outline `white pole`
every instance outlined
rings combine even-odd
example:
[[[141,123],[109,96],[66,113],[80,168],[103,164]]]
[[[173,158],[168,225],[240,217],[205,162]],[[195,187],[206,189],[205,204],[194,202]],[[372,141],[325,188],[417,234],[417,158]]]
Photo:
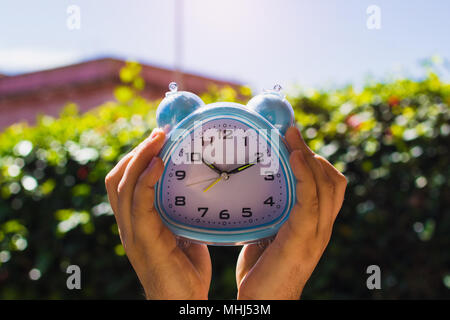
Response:
[[[179,89],[183,89],[182,64],[183,48],[183,25],[184,23],[183,18],[184,0],[175,0],[174,3],[175,8],[174,9],[174,55],[175,61],[174,68],[175,82],[177,82]]]

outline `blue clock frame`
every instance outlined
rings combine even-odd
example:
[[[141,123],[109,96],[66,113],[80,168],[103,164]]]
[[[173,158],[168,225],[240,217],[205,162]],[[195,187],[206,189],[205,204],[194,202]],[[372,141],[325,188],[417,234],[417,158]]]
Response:
[[[289,164],[289,151],[284,136],[285,131],[293,124],[294,118],[292,108],[285,98],[276,90],[268,91],[251,99],[247,105],[229,102],[221,102],[205,105],[200,98],[189,92],[178,92],[172,83],[168,86],[172,91],[167,93],[157,110],[157,118],[158,126],[164,129],[167,134],[167,139],[159,155],[165,164],[167,164],[176,148],[183,140],[188,135],[200,124],[211,120],[228,118],[240,121],[256,131],[262,129],[268,132],[275,130],[279,139],[278,143],[273,142],[270,135],[261,135],[276,154],[280,161],[280,167],[284,172],[286,187],[286,205],[282,214],[275,220],[267,224],[258,226],[231,230],[216,228],[195,227],[177,222],[171,219],[164,210],[162,204],[164,195],[163,186],[167,165],[162,176],[155,186],[155,207],[165,225],[177,236],[195,242],[217,245],[239,245],[256,242],[262,239],[274,236],[283,224],[287,220],[296,200],[296,181]]]

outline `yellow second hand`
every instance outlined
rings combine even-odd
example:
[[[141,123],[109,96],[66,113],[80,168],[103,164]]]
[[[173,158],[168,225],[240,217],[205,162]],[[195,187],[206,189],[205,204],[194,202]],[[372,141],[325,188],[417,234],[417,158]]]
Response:
[[[209,189],[222,179],[222,177],[220,177],[216,180],[210,185],[205,189],[202,191],[205,192],[209,190]]]

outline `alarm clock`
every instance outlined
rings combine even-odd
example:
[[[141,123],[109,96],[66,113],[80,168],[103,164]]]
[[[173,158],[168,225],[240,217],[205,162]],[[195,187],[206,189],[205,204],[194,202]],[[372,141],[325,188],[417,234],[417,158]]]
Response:
[[[274,236],[282,225],[286,221],[295,202],[295,179],[289,164],[289,151],[283,135],[294,122],[294,113],[291,105],[281,93],[279,85],[252,98],[246,105],[229,102],[221,102],[206,104],[195,94],[184,91],[178,91],[176,83],[170,83],[168,92],[157,108],[156,115],[157,125],[166,132],[166,140],[159,154],[164,163],[164,172],[155,186],[155,207],[165,225],[178,237],[195,242],[217,245],[239,245],[256,242]]]

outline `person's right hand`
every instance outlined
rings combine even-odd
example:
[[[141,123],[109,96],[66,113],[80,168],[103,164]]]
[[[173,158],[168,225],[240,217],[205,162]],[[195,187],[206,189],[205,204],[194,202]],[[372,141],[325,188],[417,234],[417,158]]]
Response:
[[[211,263],[209,253],[206,245],[189,243],[181,248],[177,245],[176,237],[163,223],[158,214],[154,209],[154,185],[161,176],[164,168],[162,160],[156,156],[164,143],[165,135],[163,131],[155,129],[150,136],[126,156],[110,171],[105,180],[107,190],[110,203],[116,218],[123,247],[144,289],[147,299],[207,299],[211,278]]]
[[[345,177],[325,159],[309,149],[297,128],[291,126],[286,133],[285,137],[292,152],[290,158],[290,164],[297,181],[296,195],[297,201],[287,221],[283,224],[272,243],[265,242],[263,246],[255,244],[249,244],[244,246],[239,256],[236,271],[236,278],[238,289],[238,299],[299,299],[305,285],[320,259],[330,239],[334,222],[343,202],[347,181]]]

